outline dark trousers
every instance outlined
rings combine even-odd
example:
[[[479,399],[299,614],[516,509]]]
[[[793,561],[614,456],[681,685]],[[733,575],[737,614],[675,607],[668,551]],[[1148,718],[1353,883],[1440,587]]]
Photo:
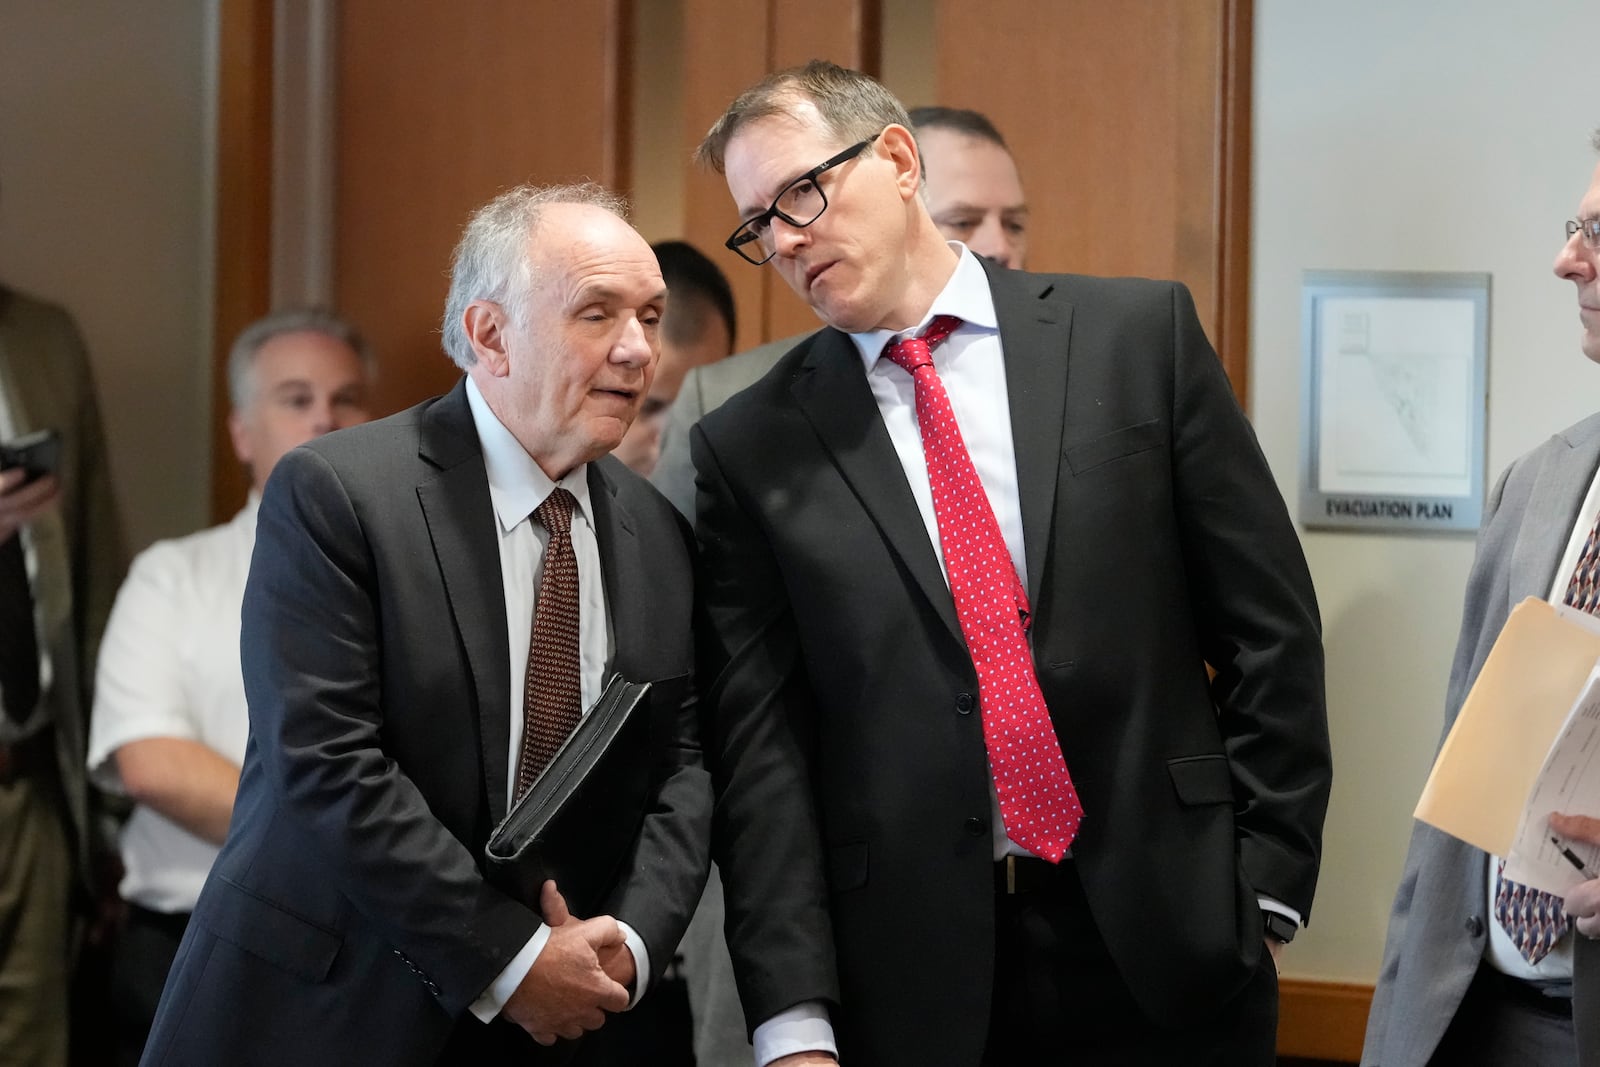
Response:
[[[1258,969],[1241,992],[1211,1018],[1179,1028],[1150,1018],[1140,1009],[1118,971],[1092,919],[1074,865],[1067,859],[1056,871],[1039,860],[1025,861],[1031,876],[1018,882],[1020,893],[1006,894],[1003,874],[997,877],[997,936],[994,998],[984,1067],[1007,1067],[1069,1061],[1082,1067],[1164,1067],[1180,1063],[1190,1067],[1274,1067],[1277,1020],[1277,980],[1275,967],[1264,947]]]
[[[125,925],[116,943],[111,966],[110,991],[116,1065],[120,1067],[137,1067],[165,984],[189,918],[187,913],[163,914],[130,904]]]
[[[1568,1067],[1579,1063],[1572,1014],[1572,999],[1568,996],[1545,996],[1534,986],[1498,972],[1485,962],[1481,966],[1430,1061],[1430,1067],[1496,1067],[1510,1063],[1525,1067]]]

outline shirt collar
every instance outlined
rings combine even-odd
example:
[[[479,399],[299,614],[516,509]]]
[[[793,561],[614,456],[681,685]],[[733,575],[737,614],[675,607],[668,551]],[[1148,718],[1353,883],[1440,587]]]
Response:
[[[549,478],[489,407],[475,381],[469,376],[466,383],[467,398],[484,457],[491,498],[502,533],[507,533],[532,513],[558,487],[567,489],[576,498],[578,514],[587,517],[590,507],[586,464],[580,464],[557,482]]]
[[[260,493],[252,487],[248,493],[246,502],[236,514],[231,522],[235,527],[246,534],[253,540],[260,503]]]
[[[849,335],[863,361],[866,371],[871,372],[889,343],[920,333],[936,315],[954,315],[963,320],[963,327],[998,332],[998,320],[987,275],[976,256],[960,241],[948,241],[948,245],[959,254],[958,264],[950,279],[921,320],[913,329],[903,331],[877,330]]]

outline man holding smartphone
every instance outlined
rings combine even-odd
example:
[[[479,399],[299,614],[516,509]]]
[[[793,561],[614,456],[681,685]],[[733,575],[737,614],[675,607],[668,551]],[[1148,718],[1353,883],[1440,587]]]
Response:
[[[73,902],[93,900],[89,795],[83,761],[89,670],[122,571],[123,553],[89,362],[76,326],[65,311],[0,286],[0,443],[12,443],[52,428],[60,439],[54,470],[46,474],[48,443],[24,452],[18,464],[0,466],[0,857],[0,991],[0,1048],[19,1062],[53,1066],[67,1063],[67,1003],[75,925]]]

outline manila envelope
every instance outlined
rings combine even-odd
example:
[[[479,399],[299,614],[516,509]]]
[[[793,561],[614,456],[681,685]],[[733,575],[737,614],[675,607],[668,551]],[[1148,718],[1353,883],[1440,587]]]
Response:
[[[1560,608],[1532,596],[1515,607],[1490,652],[1442,746],[1416,808],[1415,817],[1492,854],[1504,856],[1510,849],[1526,800],[1549,749],[1600,657],[1600,620],[1571,608]]]

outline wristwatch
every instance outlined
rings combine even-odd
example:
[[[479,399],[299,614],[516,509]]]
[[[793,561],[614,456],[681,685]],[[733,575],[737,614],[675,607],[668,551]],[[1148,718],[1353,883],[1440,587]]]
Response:
[[[1264,932],[1266,936],[1282,944],[1287,944],[1293,940],[1297,931],[1297,924],[1285,916],[1276,912],[1263,909],[1261,913],[1263,920]]]

